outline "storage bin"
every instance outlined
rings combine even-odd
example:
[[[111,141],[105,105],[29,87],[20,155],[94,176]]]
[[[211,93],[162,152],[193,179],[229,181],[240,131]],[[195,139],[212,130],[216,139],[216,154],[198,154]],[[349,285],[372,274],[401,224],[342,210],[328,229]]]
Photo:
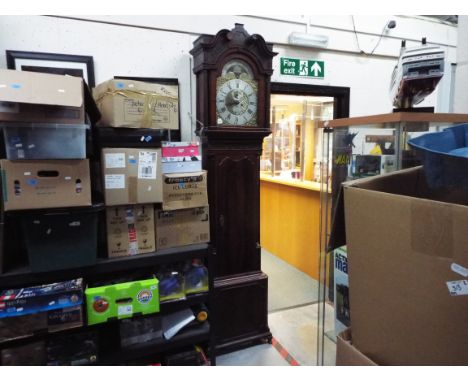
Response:
[[[8,159],[12,160],[33,159],[82,159],[86,158],[86,129],[90,126],[83,124],[57,124],[35,123],[1,123],[0,127],[2,127],[4,138],[6,155]]]
[[[40,210],[17,213],[20,221],[31,271],[36,272],[43,272],[69,268],[89,266],[95,264],[97,256],[98,218],[100,211],[105,210],[102,205],[91,207],[50,210],[44,211]]]
[[[448,128],[441,132],[429,133],[423,135],[409,140],[408,143],[412,148],[416,150],[422,161],[427,181],[430,187],[435,189],[447,187],[456,188],[461,188],[468,191],[468,177],[466,173],[466,169],[468,165],[468,124],[462,124]]]

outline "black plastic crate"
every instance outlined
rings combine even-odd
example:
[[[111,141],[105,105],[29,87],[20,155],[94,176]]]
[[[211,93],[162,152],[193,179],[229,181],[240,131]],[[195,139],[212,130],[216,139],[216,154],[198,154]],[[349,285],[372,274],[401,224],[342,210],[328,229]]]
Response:
[[[98,236],[99,216],[104,210],[103,204],[90,207],[47,210],[28,211],[16,214],[16,218],[19,222],[22,232],[31,271],[36,272],[44,272],[77,267],[83,267],[95,264],[98,251]]]

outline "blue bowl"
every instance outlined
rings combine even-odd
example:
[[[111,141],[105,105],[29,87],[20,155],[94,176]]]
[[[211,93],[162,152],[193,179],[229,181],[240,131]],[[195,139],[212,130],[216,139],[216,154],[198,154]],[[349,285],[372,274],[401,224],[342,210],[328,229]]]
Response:
[[[463,124],[448,128],[441,132],[432,133],[428,133],[416,138],[409,140],[408,143],[418,154],[423,164],[424,169],[429,187],[436,189],[449,187],[450,188],[462,188],[468,190],[468,124]]]

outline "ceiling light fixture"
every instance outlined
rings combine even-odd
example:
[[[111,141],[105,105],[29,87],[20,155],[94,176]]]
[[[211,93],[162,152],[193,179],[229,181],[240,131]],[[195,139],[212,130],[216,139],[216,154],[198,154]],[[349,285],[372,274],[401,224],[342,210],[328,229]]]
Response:
[[[289,36],[289,44],[294,45],[308,47],[326,48],[328,45],[328,40],[329,40],[328,36],[296,32],[292,32]]]

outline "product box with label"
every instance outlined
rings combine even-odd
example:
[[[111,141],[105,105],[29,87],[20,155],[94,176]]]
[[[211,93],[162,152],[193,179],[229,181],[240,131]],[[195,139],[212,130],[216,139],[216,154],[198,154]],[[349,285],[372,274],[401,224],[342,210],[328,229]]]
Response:
[[[337,338],[336,353],[336,366],[378,366],[377,364],[367,357],[362,353],[353,345],[351,329],[349,328],[344,331],[338,334]]]
[[[91,193],[89,160],[83,160],[51,160],[29,161],[16,161],[0,160],[4,207],[5,211],[12,210],[82,206],[91,206]]]
[[[148,203],[158,203],[162,202],[162,190],[161,153],[160,149],[113,148],[104,148],[102,151],[102,170],[104,178],[105,196],[105,201],[107,206]]]
[[[208,205],[207,184],[207,171],[202,171],[197,173],[163,174],[163,210],[173,210],[197,207],[202,207]]]
[[[346,246],[334,250],[334,278],[335,300],[335,307],[334,311],[335,317],[335,334],[343,332],[346,328],[350,326],[349,292],[348,265]]]
[[[162,142],[162,158],[193,157],[199,157],[200,155],[199,142]]]
[[[155,251],[154,208],[152,204],[137,205],[123,206],[107,208],[106,212],[108,257],[116,257],[146,253]]]
[[[99,84],[94,90],[93,95],[95,99],[102,116],[100,123],[103,126],[138,128],[147,128],[177,130],[179,125],[178,86],[143,82],[130,80],[116,79]]]
[[[433,190],[428,187],[423,169],[419,167],[344,184],[344,205],[349,273],[349,287],[353,337],[353,344],[365,355],[380,365],[468,365],[468,277],[468,196],[466,192],[449,189]]]
[[[58,309],[73,307],[81,304],[83,299],[82,278],[68,281],[38,286],[16,289],[5,290],[0,293],[0,318],[19,316]]]
[[[24,122],[70,124],[85,124],[85,114],[83,96],[83,80],[78,77],[49,74],[31,72],[27,71],[9,70],[0,69],[0,122]]]
[[[156,237],[158,250],[167,248],[200,243],[205,243],[210,241],[209,210],[208,206],[203,207],[168,211],[163,211],[159,210],[155,211]]]
[[[72,307],[52,310],[44,312],[40,312],[32,314],[28,314],[20,316],[8,317],[0,319],[0,343],[7,341],[31,336],[38,332],[55,332],[77,327],[81,327],[83,323],[82,306],[80,301],[80,304]]]
[[[136,314],[147,314],[159,312],[159,296],[158,281],[155,277],[150,279],[128,282],[118,284],[88,288],[85,290],[87,310],[88,325],[98,324],[114,318],[117,319],[129,318]]]

